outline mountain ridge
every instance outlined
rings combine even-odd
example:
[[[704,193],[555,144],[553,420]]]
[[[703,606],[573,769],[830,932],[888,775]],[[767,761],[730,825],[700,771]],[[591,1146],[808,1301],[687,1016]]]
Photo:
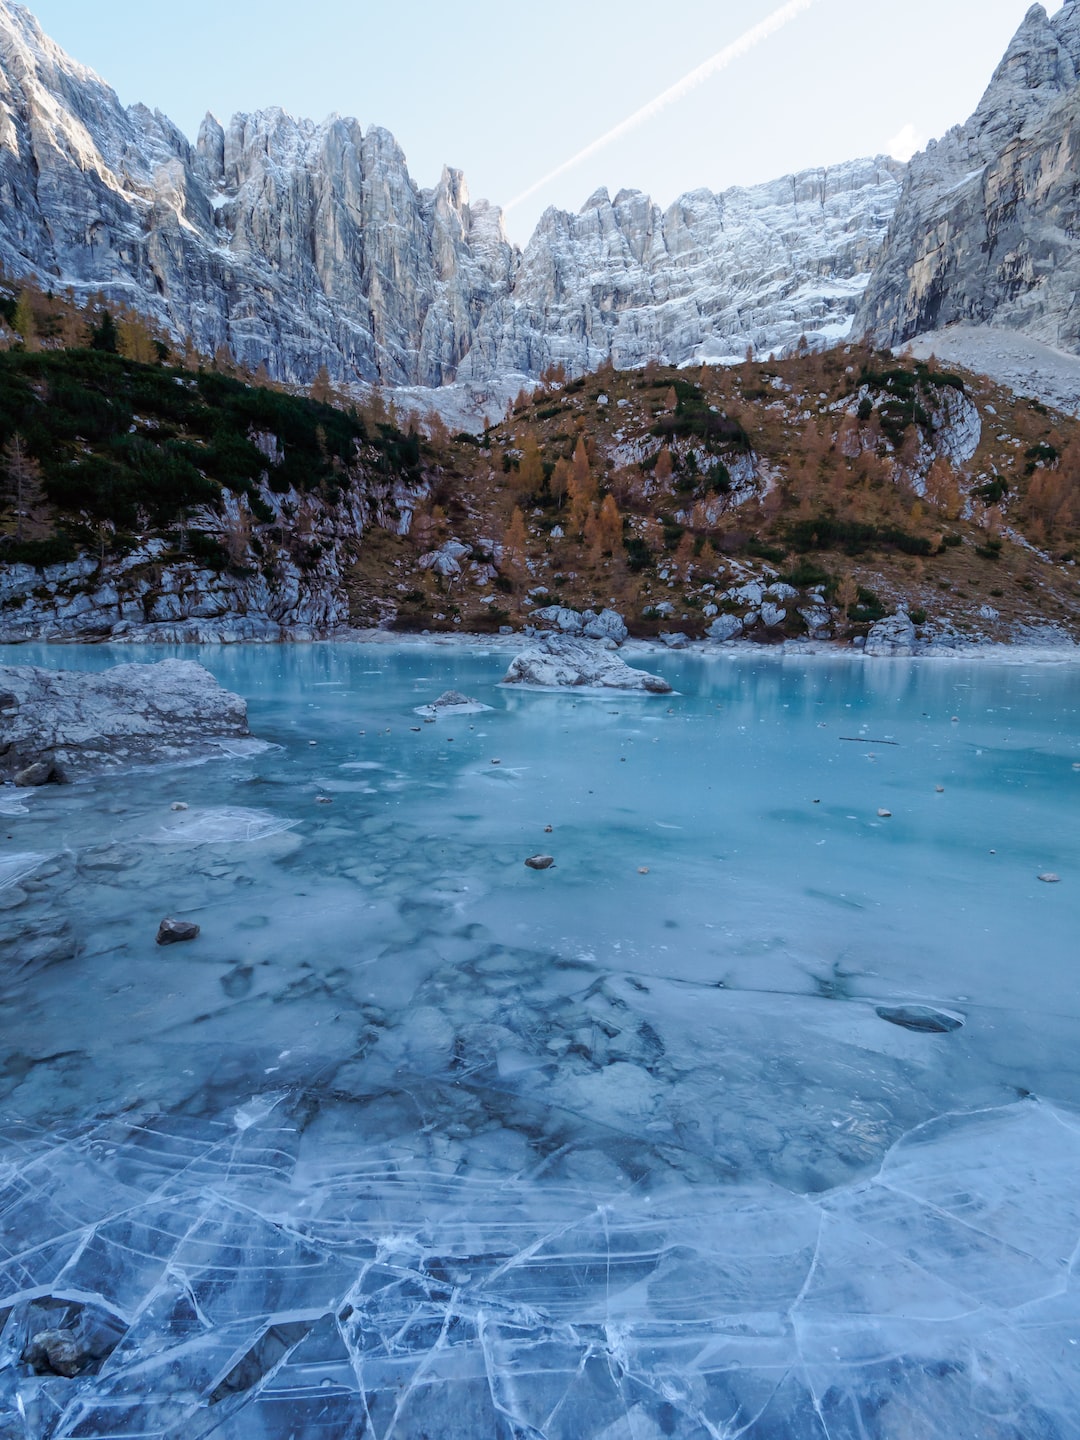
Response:
[[[497,205],[470,199],[462,172],[447,167],[433,190],[418,188],[391,133],[334,116],[316,124],[270,108],[221,123],[209,115],[193,144],[166,117],[139,104],[125,109],[105,82],[50,41],[28,9],[0,2],[0,262],[13,277],[35,271],[45,280],[133,304],[210,354],[223,345],[253,371],[262,362],[276,379],[306,385],[323,364],[337,382],[436,387],[457,380],[481,385],[508,374],[536,377],[553,362],[579,373],[609,359],[630,366],[655,358],[680,363],[783,348],[807,332],[826,341],[846,332],[896,200],[904,167],[885,157],[784,177],[761,186],[691,192],[663,211],[640,192],[597,193],[576,216],[550,208],[523,251],[509,243]]]
[[[1051,19],[1039,4],[1029,9],[971,118],[904,165],[882,156],[806,171],[750,187],[690,191],[663,210],[642,192],[597,190],[576,214],[549,207],[524,249],[509,242],[498,205],[471,199],[463,172],[447,166],[432,189],[419,188],[392,133],[336,115],[314,123],[273,107],[220,122],[208,114],[193,143],[165,116],[141,104],[125,108],[105,82],[51,41],[28,9],[0,0],[0,263],[8,273],[139,309],[203,355],[225,350],[246,368],[294,386],[308,386],[323,366],[334,383],[355,391],[382,384],[407,406],[436,406],[453,423],[497,416],[520,387],[556,366],[575,376],[608,365],[726,363],[790,350],[804,335],[815,349],[855,335],[892,347],[952,325],[994,325],[1074,354],[1080,351],[1080,0],[1068,0]]]

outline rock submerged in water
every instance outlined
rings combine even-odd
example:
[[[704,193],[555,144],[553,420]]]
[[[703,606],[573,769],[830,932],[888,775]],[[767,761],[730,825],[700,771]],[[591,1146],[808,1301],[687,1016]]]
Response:
[[[70,1379],[76,1377],[92,1355],[73,1330],[55,1329],[35,1334],[27,1345],[22,1358],[38,1374],[47,1375],[51,1374]]]
[[[246,701],[224,689],[207,669],[192,661],[169,660],[160,662],[125,664],[96,674],[30,667],[0,666],[0,690],[17,698],[13,714],[6,713],[0,735],[0,776],[10,776],[23,786],[70,780],[120,766],[176,761],[215,752],[215,741],[249,736]]]
[[[940,1034],[952,1033],[963,1026],[965,1018],[956,1014],[921,1005],[879,1006],[875,1010],[879,1017],[887,1022],[917,1033]]]
[[[195,940],[200,935],[200,927],[192,922],[182,921],[167,917],[161,921],[157,935],[156,942],[159,946],[166,946]]]
[[[506,685],[524,685],[550,689],[573,688],[615,689],[660,694],[672,694],[672,687],[660,677],[629,666],[600,643],[563,635],[545,636],[514,658],[502,683]]]

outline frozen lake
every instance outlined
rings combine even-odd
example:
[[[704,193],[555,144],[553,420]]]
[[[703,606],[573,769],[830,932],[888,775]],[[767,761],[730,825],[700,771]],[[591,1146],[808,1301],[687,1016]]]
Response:
[[[1080,1433],[1080,667],[669,654],[640,661],[676,686],[674,697],[500,691],[506,651],[433,645],[189,649],[248,704],[264,753],[0,797],[0,1440],[93,1437],[339,1440],[1064,1440]],[[30,1335],[73,1323],[89,1358],[76,1378],[41,1377],[20,1361]],[[0,651],[4,663],[96,668],[178,651],[25,647]],[[494,708],[427,724],[413,711],[453,686]],[[193,945],[155,946],[161,916],[196,920],[203,932]],[[524,867],[538,851],[556,857],[548,872]]]

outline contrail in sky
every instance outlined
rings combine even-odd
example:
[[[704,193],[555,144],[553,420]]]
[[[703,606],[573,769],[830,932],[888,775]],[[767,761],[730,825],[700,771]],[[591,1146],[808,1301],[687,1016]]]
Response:
[[[503,210],[509,211],[525,201],[554,180],[663,111],[785,27],[801,13],[810,8],[817,0],[789,0],[789,1],[650,102],[527,189],[506,205]]]

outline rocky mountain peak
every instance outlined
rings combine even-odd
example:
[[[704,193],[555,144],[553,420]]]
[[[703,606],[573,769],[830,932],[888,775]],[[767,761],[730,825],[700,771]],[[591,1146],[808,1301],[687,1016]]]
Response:
[[[1051,18],[1039,4],[1028,11],[971,119],[914,159],[881,258],[854,324],[893,345],[930,330],[957,323],[990,323],[1015,328],[1053,347],[1074,351],[1080,347],[1080,314],[1074,300],[1080,286],[1080,218],[1075,199],[1075,156],[1080,150],[1080,2],[1071,0]]]
[[[462,172],[447,167],[432,191],[419,189],[391,132],[335,116],[317,124],[272,108],[220,121],[208,114],[193,146],[166,118],[140,105],[126,110],[108,86],[49,41],[28,11],[0,0],[0,262],[12,276],[26,273],[133,304],[210,353],[225,345],[243,362],[295,383],[307,383],[324,363],[337,381],[435,387],[457,379],[483,385],[541,372],[553,359],[580,373],[610,358],[624,366],[662,357],[680,363],[784,347],[805,332],[828,339],[846,331],[898,196],[903,167],[879,159],[715,195],[700,190],[663,211],[638,190],[598,191],[577,214],[549,209],[523,254],[508,241],[497,206],[471,198]]]
[[[1080,61],[1080,11],[1072,4],[1052,21],[1041,4],[1030,8],[1012,40],[967,128],[980,138],[989,151],[994,151],[1045,110],[1048,104],[1074,87],[1077,82],[1077,66]],[[1067,11],[1072,13],[1073,23],[1069,25]]]
[[[207,182],[214,187],[224,186],[225,180],[225,132],[223,127],[214,115],[208,112],[201,123],[196,143],[196,152],[203,165],[203,174]]]

